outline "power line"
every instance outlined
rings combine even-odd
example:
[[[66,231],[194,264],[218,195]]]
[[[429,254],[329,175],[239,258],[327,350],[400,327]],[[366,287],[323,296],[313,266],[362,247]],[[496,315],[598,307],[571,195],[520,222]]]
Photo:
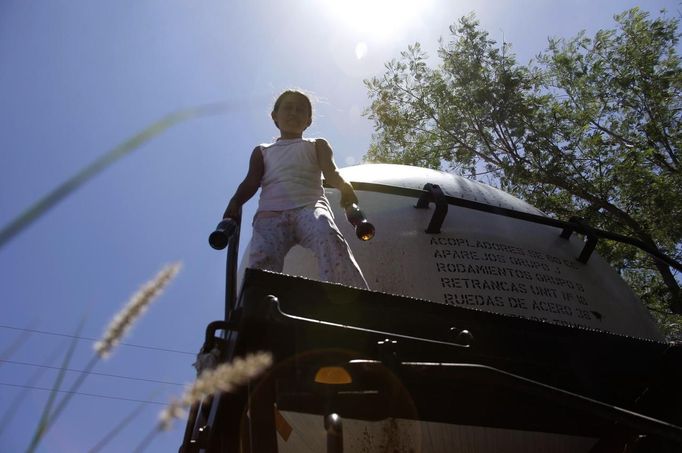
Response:
[[[14,352],[20,348],[26,341],[30,336],[30,332],[23,332],[12,342],[13,343],[0,353],[0,358],[6,358],[12,356]]]
[[[4,430],[8,425],[10,420],[14,417],[18,409],[25,400],[25,396],[29,389],[24,389],[17,394],[10,404],[6,407],[3,415],[0,421],[0,437]],[[37,383],[46,370],[43,368],[38,368],[33,374],[25,383],[25,385],[33,385]],[[46,362],[50,365],[59,358],[58,351],[61,347],[61,345],[56,345],[46,359]]]
[[[162,384],[181,386],[185,385],[180,383],[145,378],[141,378],[123,375],[111,374],[91,371],[86,373],[89,375],[94,375],[139,381]],[[76,369],[45,365],[27,362],[16,361],[4,359],[0,359],[0,362],[12,364],[16,365],[36,367],[56,370],[63,371],[83,373],[85,370]]]
[[[98,341],[100,338],[95,338],[47,331],[43,330],[23,328],[6,325],[0,325],[0,328],[48,335],[72,338],[85,341]],[[148,346],[121,342],[120,345],[125,346],[144,349],[176,353],[194,356],[196,355],[196,353],[172,349]]]
[[[124,401],[160,405],[164,406],[168,403],[150,400],[145,400],[107,395],[73,391],[63,390],[53,390],[52,388],[33,386],[16,384],[0,382],[0,385],[10,387],[29,389],[34,390],[51,391],[55,391],[59,393],[65,393],[83,396],[95,397],[98,398]]]

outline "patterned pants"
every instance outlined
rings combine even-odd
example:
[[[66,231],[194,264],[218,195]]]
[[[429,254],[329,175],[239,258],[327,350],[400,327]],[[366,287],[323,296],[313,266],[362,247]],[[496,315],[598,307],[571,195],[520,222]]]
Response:
[[[347,243],[335,224],[332,215],[326,208],[319,207],[305,207],[277,212],[266,212],[258,213],[253,222],[253,235],[250,246],[249,267],[281,272],[286,254],[296,243],[313,251],[317,259],[321,280],[363,288],[369,288]]]

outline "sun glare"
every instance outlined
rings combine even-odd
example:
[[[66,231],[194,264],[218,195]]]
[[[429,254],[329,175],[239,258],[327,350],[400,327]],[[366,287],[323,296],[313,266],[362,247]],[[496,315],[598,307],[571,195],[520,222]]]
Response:
[[[393,38],[405,28],[418,20],[420,15],[429,4],[429,0],[319,0],[334,18],[345,27],[357,33],[376,39],[386,39]]]
[[[359,42],[356,46],[355,51],[356,57],[359,61],[360,60],[366,56],[368,51],[368,47],[366,43],[363,41],[364,42]]]

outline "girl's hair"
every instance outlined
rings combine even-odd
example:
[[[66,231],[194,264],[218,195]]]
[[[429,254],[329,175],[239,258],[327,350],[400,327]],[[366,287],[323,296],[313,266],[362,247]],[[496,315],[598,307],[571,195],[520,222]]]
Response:
[[[278,110],[284,98],[289,95],[295,95],[302,96],[306,100],[309,114],[312,118],[312,103],[308,95],[303,92],[299,90],[294,89],[290,89],[285,91],[281,94],[279,96],[276,100],[273,109],[272,113],[276,113]]]

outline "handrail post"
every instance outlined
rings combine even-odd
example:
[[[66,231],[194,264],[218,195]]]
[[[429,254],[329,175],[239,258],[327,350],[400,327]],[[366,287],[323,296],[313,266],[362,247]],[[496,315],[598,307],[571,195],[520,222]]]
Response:
[[[237,294],[237,276],[239,243],[241,226],[241,219],[236,221],[237,224],[234,233],[230,236],[227,253],[226,272],[225,307],[225,321],[229,321],[231,312],[235,309]]]
[[[239,242],[241,225],[241,219],[225,218],[220,221],[215,230],[209,235],[208,241],[211,247],[217,250],[221,250],[227,247],[226,277],[225,282],[226,286],[225,291],[225,313],[224,320],[229,321],[230,314],[235,307],[237,291],[236,290]]]

